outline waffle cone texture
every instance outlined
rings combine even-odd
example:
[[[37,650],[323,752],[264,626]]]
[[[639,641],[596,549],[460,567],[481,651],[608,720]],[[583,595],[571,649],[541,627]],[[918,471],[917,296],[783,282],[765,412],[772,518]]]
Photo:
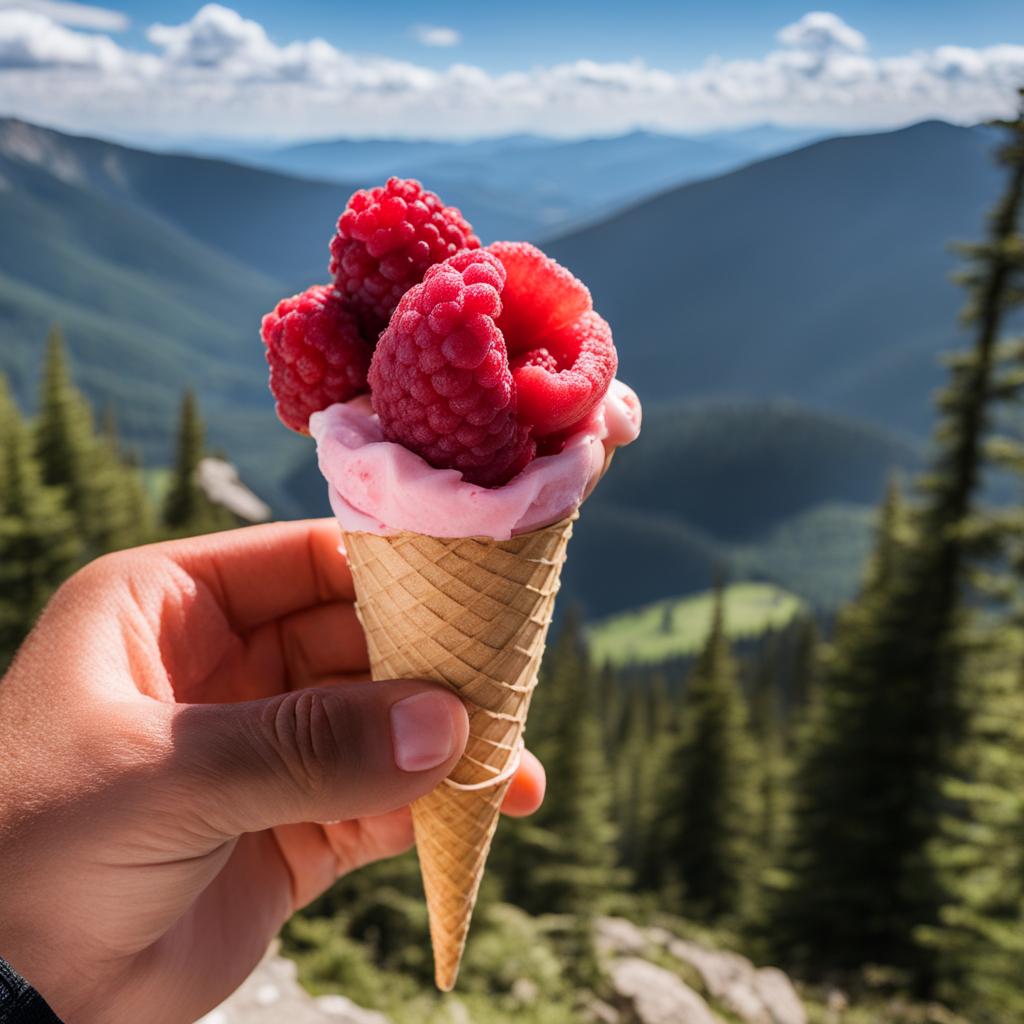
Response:
[[[355,584],[358,614],[366,634],[374,679],[424,678],[446,684],[465,701],[471,727],[465,752],[447,781],[412,805],[416,842],[428,907],[437,986],[448,992],[455,984],[472,913],[505,793],[521,750],[523,732],[546,641],[574,515],[557,523],[504,541],[481,538],[436,538],[408,532],[387,536],[345,532],[344,541]]]

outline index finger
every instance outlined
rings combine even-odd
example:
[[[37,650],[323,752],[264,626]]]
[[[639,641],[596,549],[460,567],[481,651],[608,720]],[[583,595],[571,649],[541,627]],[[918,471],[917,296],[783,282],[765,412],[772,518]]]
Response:
[[[321,604],[354,599],[354,588],[347,561],[338,550],[341,538],[337,523],[332,518],[267,524],[170,542],[165,547],[165,552],[187,572],[212,590],[233,627],[239,630],[247,630],[294,612]]]

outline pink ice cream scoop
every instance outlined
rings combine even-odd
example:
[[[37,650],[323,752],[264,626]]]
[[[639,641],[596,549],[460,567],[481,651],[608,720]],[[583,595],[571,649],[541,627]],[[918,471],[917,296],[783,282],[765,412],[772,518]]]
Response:
[[[616,379],[599,405],[558,454],[537,457],[507,484],[491,489],[467,482],[458,470],[436,468],[403,445],[385,440],[380,423],[364,396],[312,414],[308,426],[317,443],[319,466],[328,483],[331,506],[344,531],[388,535],[400,532],[413,532],[438,537],[488,537],[499,541],[556,522],[577,508],[598,482],[614,449],[632,442],[640,432],[641,410],[638,398],[628,386]]]

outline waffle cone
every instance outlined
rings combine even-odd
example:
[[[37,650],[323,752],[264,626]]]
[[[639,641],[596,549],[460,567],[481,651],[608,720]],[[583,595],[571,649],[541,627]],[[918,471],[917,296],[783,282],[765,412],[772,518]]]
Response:
[[[385,537],[366,533],[345,533],[345,544],[355,583],[358,613],[366,634],[374,679],[423,678],[445,683],[463,698],[469,714],[470,732],[465,752],[446,782],[412,805],[417,847],[428,907],[437,986],[446,992],[454,986],[472,913],[501,806],[519,752],[531,696],[535,686],[574,516],[552,525],[502,542],[484,538],[436,538],[409,532]]]

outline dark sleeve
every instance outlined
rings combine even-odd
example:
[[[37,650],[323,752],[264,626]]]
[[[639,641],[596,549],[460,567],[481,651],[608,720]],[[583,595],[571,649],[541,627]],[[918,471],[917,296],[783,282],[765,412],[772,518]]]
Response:
[[[0,957],[0,1024],[61,1024],[61,1022],[38,992],[4,960]]]

